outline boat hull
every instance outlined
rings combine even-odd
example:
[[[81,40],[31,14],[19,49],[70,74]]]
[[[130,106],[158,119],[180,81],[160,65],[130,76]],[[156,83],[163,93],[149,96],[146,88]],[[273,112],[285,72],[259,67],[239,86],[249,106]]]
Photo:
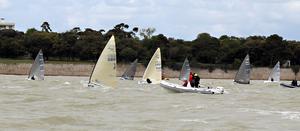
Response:
[[[289,84],[281,83],[279,84],[283,87],[290,88],[299,88],[299,86],[293,86]]]
[[[88,88],[112,88],[110,87],[106,86],[102,84],[96,83],[91,83],[93,82],[89,83],[88,84]]]
[[[264,81],[264,83],[267,83],[265,84],[270,83],[279,83],[281,81]]]
[[[177,93],[193,93],[210,94],[223,94],[224,92],[224,88],[222,87],[211,88],[209,87],[202,87],[198,88],[186,87],[176,84],[167,82],[165,81],[161,81],[160,86],[169,91]]]
[[[120,80],[134,80],[134,78],[126,77],[121,77]]]
[[[240,84],[250,84],[250,82],[246,82],[236,81],[234,80],[235,83]]]
[[[140,85],[147,84],[152,84],[153,85],[161,83],[159,82],[153,82],[149,83],[145,80],[142,80],[138,81],[139,86]]]

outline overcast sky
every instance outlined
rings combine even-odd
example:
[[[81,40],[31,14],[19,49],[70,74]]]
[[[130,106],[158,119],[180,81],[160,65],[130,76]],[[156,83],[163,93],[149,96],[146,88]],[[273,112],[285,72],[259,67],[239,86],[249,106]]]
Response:
[[[282,36],[286,39],[295,40],[300,40],[300,0],[0,0],[0,17],[4,17],[7,21],[16,23],[16,29],[23,31],[33,27],[39,29],[42,22],[47,21],[49,22],[54,31],[61,32],[71,29],[75,27],[99,29],[110,29],[115,25],[122,22],[129,24],[132,27],[136,26],[142,28],[152,27],[156,28],[156,33],[162,33],[169,37],[173,37],[188,40],[195,39],[198,33],[207,32],[214,36],[218,37],[224,34],[245,37],[252,35],[263,35],[268,36],[272,34],[278,34]]]

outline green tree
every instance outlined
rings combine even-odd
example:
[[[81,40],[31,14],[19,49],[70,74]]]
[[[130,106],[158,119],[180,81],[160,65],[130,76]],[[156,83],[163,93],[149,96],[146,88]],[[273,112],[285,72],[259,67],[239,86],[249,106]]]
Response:
[[[216,63],[219,56],[220,43],[218,39],[214,37],[212,37],[207,33],[203,33],[198,35],[196,40],[193,41],[192,51],[193,57],[194,55],[197,59],[197,61],[205,63],[210,63],[214,64]]]
[[[52,31],[50,27],[50,24],[46,21],[44,22],[43,22],[42,26],[41,24],[42,31],[49,32],[51,32]]]
[[[56,52],[53,49],[53,45],[54,45],[60,41],[59,37],[57,33],[56,33],[38,32],[32,32],[34,33],[26,34],[25,36],[24,45],[26,49],[32,58],[34,58],[37,53],[41,48],[47,61],[48,60],[50,56],[55,56],[54,52]]]
[[[150,39],[153,35],[156,30],[155,28],[148,28],[144,29],[141,29],[140,33],[140,37],[141,36],[145,39]]]

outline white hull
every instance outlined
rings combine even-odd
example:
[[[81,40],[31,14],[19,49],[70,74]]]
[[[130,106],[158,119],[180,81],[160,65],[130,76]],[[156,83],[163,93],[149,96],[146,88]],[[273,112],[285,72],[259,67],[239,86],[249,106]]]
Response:
[[[279,81],[264,81],[264,83],[273,83],[276,84],[274,83],[278,84],[281,82]]]
[[[142,81],[138,81],[138,84],[150,84],[146,82],[147,81],[140,80]]]
[[[165,81],[161,81],[160,86],[170,91],[178,93],[193,93],[210,94],[223,94],[224,92],[224,88],[222,87],[211,88],[209,87],[203,87],[197,88],[185,87],[181,85],[176,84],[167,82]]]
[[[156,82],[148,83],[148,82],[144,80],[142,80],[138,81],[139,86],[140,85],[143,84],[160,84]]]
[[[292,86],[291,84],[281,83],[279,84],[283,87],[290,88],[299,88],[300,86],[299,85],[297,86]]]
[[[101,84],[97,83],[88,83],[88,88],[110,88],[112,87],[105,86]]]

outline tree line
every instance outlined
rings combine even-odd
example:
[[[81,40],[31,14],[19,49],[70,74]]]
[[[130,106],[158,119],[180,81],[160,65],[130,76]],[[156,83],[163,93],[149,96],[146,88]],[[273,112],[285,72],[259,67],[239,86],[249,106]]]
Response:
[[[217,67],[227,69],[236,69],[240,64],[248,52],[250,59],[252,65],[258,67],[271,67],[279,60],[282,64],[289,59],[293,65],[300,65],[300,42],[292,40],[286,40],[276,34],[268,36],[250,36],[246,38],[224,35],[218,38],[206,33],[201,33],[193,40],[189,41],[168,37],[162,34],[154,35],[155,28],[140,29],[137,27],[130,28],[128,24],[121,23],[115,26],[111,29],[107,31],[103,30],[96,30],[89,28],[82,30],[78,27],[72,29],[62,33],[52,32],[49,23],[43,22],[41,31],[34,28],[29,29],[25,32],[10,30],[0,30],[0,58],[10,58],[17,59],[34,58],[38,51],[42,48],[46,60],[79,61],[96,61],[111,35],[115,35],[116,39],[117,53],[117,61],[123,63],[128,63],[133,61],[137,58],[139,62],[146,65],[149,61],[157,48],[161,47],[163,65],[175,69],[180,69],[185,57],[188,57],[192,66],[213,69]]]

